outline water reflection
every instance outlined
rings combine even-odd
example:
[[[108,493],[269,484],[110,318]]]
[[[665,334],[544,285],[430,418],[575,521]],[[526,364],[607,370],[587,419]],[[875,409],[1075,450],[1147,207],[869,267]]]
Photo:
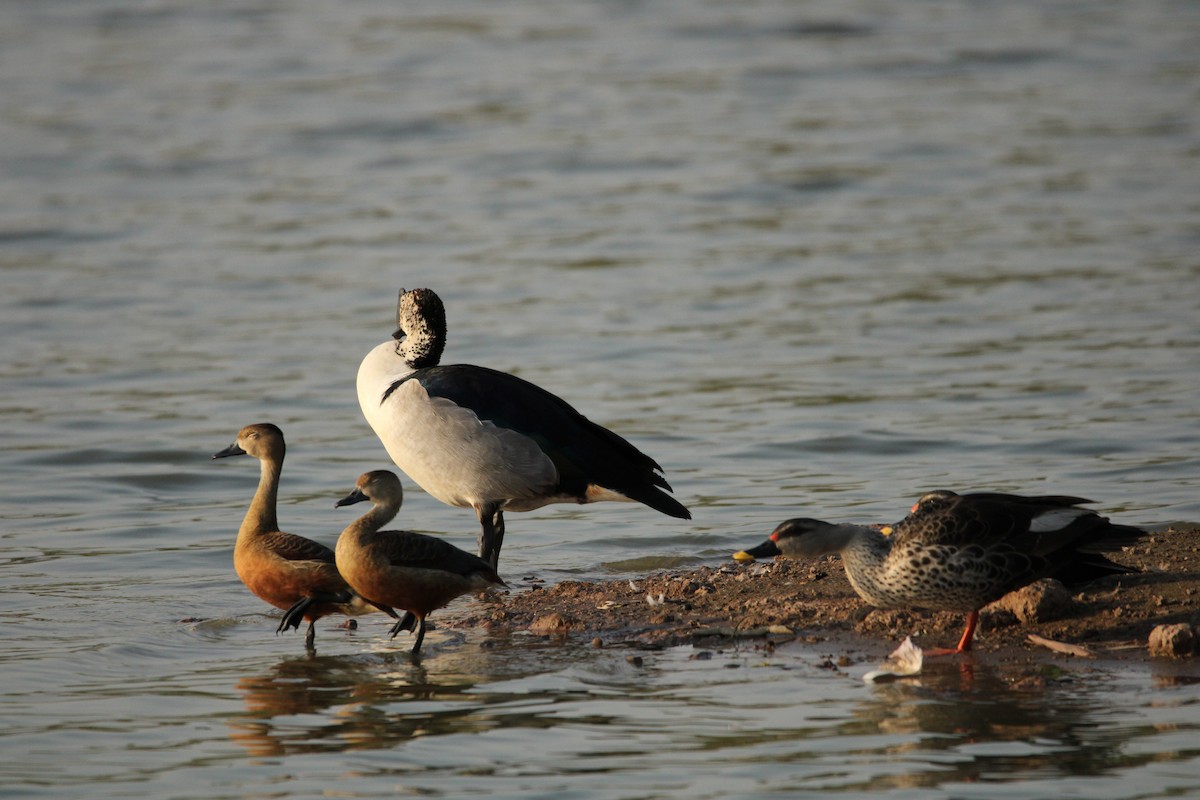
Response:
[[[897,758],[913,758],[917,753],[925,768],[902,776],[888,775],[863,783],[862,788],[929,787],[961,782],[1010,781],[1059,776],[1099,776],[1163,759],[1164,753],[1128,754],[1135,740],[1154,735],[1158,727],[1108,723],[1122,716],[1113,673],[1068,672],[1051,664],[1031,668],[995,667],[969,663],[943,663],[926,672],[921,678],[873,687],[870,699],[860,704],[842,735],[857,729],[905,735],[901,743],[885,747],[881,751]],[[1194,757],[1200,749],[1172,754],[1175,758]]]
[[[406,654],[352,657],[309,655],[283,660],[262,674],[240,678],[236,685],[246,705],[246,715],[230,719],[230,738],[258,757],[306,752],[386,747],[421,735],[471,728],[468,718],[476,713],[475,701],[466,694],[475,684],[470,680],[431,682],[426,668],[410,661]],[[412,704],[416,702],[428,703],[405,713],[393,713],[385,707],[393,703]]]
[[[247,711],[229,720],[229,738],[257,757],[298,753],[389,748],[419,737],[482,732],[499,727],[542,728],[554,725],[541,714],[510,708],[498,716],[493,707],[529,698],[525,689],[514,692],[494,691],[495,684],[508,678],[537,675],[575,658],[568,649],[537,642],[527,647],[516,647],[497,657],[495,642],[470,643],[458,641],[453,648],[430,654],[434,657],[414,662],[406,651],[330,656],[311,653],[282,660],[263,673],[239,678],[235,684]],[[493,687],[491,691],[477,691],[479,686]]]
[[[386,751],[444,737],[504,730],[505,736],[488,738],[488,750],[427,765],[405,779],[445,790],[447,780],[464,790],[506,763],[522,762],[551,779],[573,773],[572,764],[587,763],[589,773],[614,779],[643,773],[649,763],[668,774],[685,774],[714,753],[721,753],[731,772],[754,785],[872,791],[1111,775],[1160,761],[1185,761],[1196,758],[1200,748],[1185,746],[1169,752],[1146,744],[1169,732],[1192,738],[1198,726],[1189,716],[1194,701],[1195,668],[1180,666],[1133,674],[1074,662],[1021,665],[947,661],[931,664],[920,678],[876,686],[862,685],[855,676],[818,667],[808,652],[784,652],[768,658],[732,649],[698,661],[692,648],[643,653],[645,666],[630,667],[625,653],[521,638],[456,643],[419,665],[401,653],[290,657],[236,683],[247,710],[230,721],[230,738],[256,758],[314,752]],[[1179,693],[1178,704],[1147,710],[1137,693],[1149,683]],[[391,775],[391,756],[362,755],[364,775]]]
[[[748,647],[717,650],[700,659],[692,647],[639,652],[644,662],[634,667],[625,648],[594,648],[521,635],[476,641],[471,637],[434,650],[421,665],[411,664],[404,653],[368,652],[339,656],[289,657],[236,682],[246,710],[229,719],[229,738],[256,759],[308,753],[351,754],[359,789],[391,787],[401,773],[408,791],[448,797],[495,790],[500,779],[511,796],[549,796],[569,790],[583,796],[607,796],[614,786],[633,789],[652,773],[664,796],[794,796],[797,786],[808,792],[964,791],[965,786],[1015,792],[1032,783],[1089,780],[1115,786],[1149,770],[1163,787],[1198,759],[1195,664],[1130,665],[1048,659],[1043,663],[935,660],[918,679],[873,687],[860,682],[867,666],[831,671],[826,657],[798,644],[769,654]],[[1086,796],[1126,797],[1116,789]],[[1158,702],[1145,703],[1151,688]]]

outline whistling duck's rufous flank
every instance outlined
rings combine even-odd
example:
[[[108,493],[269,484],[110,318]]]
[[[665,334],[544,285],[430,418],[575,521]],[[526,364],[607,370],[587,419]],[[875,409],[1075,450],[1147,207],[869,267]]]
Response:
[[[258,423],[241,428],[233,444],[213,455],[213,459],[249,454],[259,460],[261,467],[259,485],[239,530],[234,550],[234,568],[246,587],[264,601],[287,612],[277,629],[277,633],[290,628],[298,629],[301,619],[309,621],[305,641],[306,647],[312,648],[315,640],[315,622],[321,617],[336,613],[353,616],[380,610],[396,616],[391,609],[368,603],[354,593],[336,569],[333,549],[306,538],[279,530],[276,507],[280,477],[286,449],[283,433],[271,423]]]
[[[442,301],[429,288],[400,292],[394,337],[374,348],[362,361],[357,376],[358,397],[363,414],[398,467],[429,494],[447,505],[474,508],[480,524],[479,555],[496,567],[504,535],[504,511],[530,511],[551,503],[589,503],[604,500],[637,501],[672,517],[690,519],[690,511],[663,490],[671,491],[659,464],[618,435],[588,420],[565,401],[522,378],[476,365],[440,365],[446,337],[446,317]]]
[[[338,539],[335,550],[337,566],[354,591],[374,602],[410,612],[389,631],[393,638],[402,630],[410,630],[416,623],[416,638],[412,651],[414,657],[419,654],[425,636],[427,615],[461,595],[505,585],[490,563],[437,537],[406,531],[385,531],[380,529],[394,519],[402,503],[403,493],[399,478],[392,472],[381,470],[363,474],[357,480],[355,490],[337,503],[338,507],[365,501],[373,503],[372,509],[347,527]]]
[[[980,608],[1042,577],[1056,577],[1069,584],[1135,571],[1101,555],[1132,544],[1145,532],[1135,527],[1114,524],[1095,512],[1078,506],[1093,501],[1067,496],[1029,497],[995,493],[957,494],[943,489],[923,495],[905,519],[891,527],[889,535],[869,527],[801,518],[781,522],[763,545],[734,554],[738,560],[777,556],[808,558],[839,552],[850,584],[867,603],[880,608],[916,608],[967,612],[967,625],[956,649],[950,653],[970,651]]]

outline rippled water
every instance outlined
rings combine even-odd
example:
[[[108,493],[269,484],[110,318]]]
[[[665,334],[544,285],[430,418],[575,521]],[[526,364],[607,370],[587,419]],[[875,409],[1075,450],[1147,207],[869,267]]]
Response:
[[[449,358],[517,372],[557,392],[654,455],[696,518],[688,525],[633,506],[555,507],[509,519],[506,576],[593,577],[720,560],[793,513],[868,521],[895,519],[918,493],[936,486],[1082,494],[1125,522],[1156,528],[1200,521],[1196,366],[1200,361],[1200,10],[1192,3],[455,2],[422,8],[386,3],[61,1],[0,6],[0,258],[3,397],[0,796],[178,797],[339,796],[701,797],[872,794],[900,797],[1142,797],[1191,791],[1198,778],[1195,669],[1067,664],[1044,691],[1013,688],[984,656],[969,674],[939,664],[920,686],[864,687],[856,669],[820,669],[829,653],[796,644],[770,655],[737,649],[697,661],[691,648],[650,654],[640,669],[620,650],[433,631],[423,665],[412,667],[370,617],[354,635],[323,625],[313,660],[239,584],[229,562],[233,536],[256,479],[254,463],[208,460],[247,422],[274,420],[290,439],[279,513],[286,529],[331,542],[348,518],[331,508],[359,473],[388,463],[358,411],[352,382],[361,355],[389,334],[398,287],[434,286],[450,307]],[[402,524],[473,546],[474,520],[410,487]]]

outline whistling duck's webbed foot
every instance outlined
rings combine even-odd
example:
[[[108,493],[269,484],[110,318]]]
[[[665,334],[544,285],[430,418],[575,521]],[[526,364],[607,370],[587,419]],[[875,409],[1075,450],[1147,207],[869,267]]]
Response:
[[[355,595],[347,589],[339,592],[323,592],[304,597],[292,605],[285,613],[276,632],[279,633],[292,628],[298,630],[301,622],[306,614],[310,612],[315,605],[339,605],[349,603]],[[310,624],[311,632],[311,623],[315,623],[315,617]]]
[[[401,631],[416,631],[416,640],[410,654],[414,661],[418,659],[420,649],[426,632],[426,623],[424,617],[417,617],[413,612],[407,612],[390,630],[391,638],[395,638]]]
[[[314,603],[314,599],[310,597],[303,597],[286,610],[280,623],[276,631],[277,634],[289,629],[294,629],[299,630],[300,625],[305,615]]]
[[[416,616],[411,612],[405,612],[405,614],[398,622],[394,624],[390,630],[390,638],[395,638],[401,631],[412,631],[417,620]]]

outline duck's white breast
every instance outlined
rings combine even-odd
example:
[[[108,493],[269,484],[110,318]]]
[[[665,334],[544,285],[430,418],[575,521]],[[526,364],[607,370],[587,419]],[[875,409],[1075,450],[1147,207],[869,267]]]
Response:
[[[542,495],[557,483],[557,469],[531,438],[479,419],[474,412],[445,399],[430,396],[416,379],[405,381],[383,401],[383,395],[397,381],[412,372],[395,352],[395,342],[385,342],[370,352],[360,366],[357,384],[360,405],[366,418],[398,467],[429,494],[451,506],[477,506],[489,501],[509,500],[528,509],[543,505]]]

